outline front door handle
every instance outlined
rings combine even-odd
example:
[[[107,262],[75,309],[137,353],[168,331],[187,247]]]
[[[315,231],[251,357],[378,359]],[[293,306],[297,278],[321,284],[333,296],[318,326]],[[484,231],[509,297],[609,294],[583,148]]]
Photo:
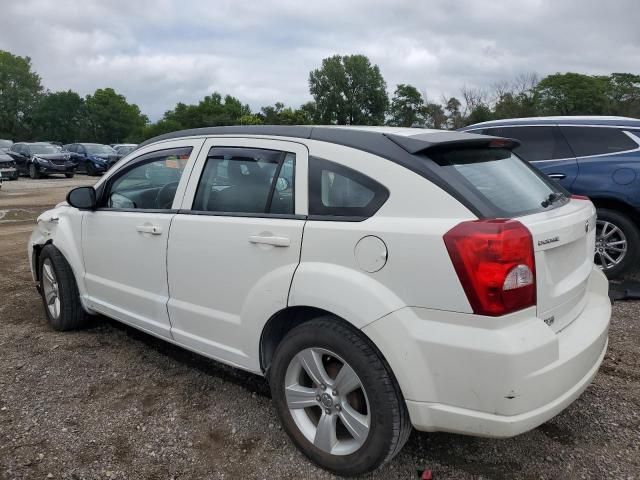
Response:
[[[153,235],[161,235],[162,233],[162,228],[158,226],[154,225],[148,225],[144,224],[146,225],[140,225],[136,227],[137,231],[141,233],[145,233]]]
[[[562,173],[551,173],[553,174],[548,174],[549,177],[555,179],[562,179],[566,178],[566,175]]]
[[[270,245],[278,247],[289,247],[291,242],[288,237],[275,236],[267,235],[251,235],[249,238],[249,242],[256,244],[263,244]]]

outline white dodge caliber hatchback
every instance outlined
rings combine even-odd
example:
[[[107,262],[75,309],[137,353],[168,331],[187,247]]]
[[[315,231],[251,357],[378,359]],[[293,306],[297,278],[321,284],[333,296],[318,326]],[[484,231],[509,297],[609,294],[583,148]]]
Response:
[[[41,292],[49,324],[58,331],[81,327],[88,315],[101,313],[215,360],[267,377],[277,412],[292,442],[315,463],[338,474],[351,475],[371,471],[399,452],[413,427],[423,431],[445,431],[489,437],[508,437],[530,430],[558,414],[583,392],[595,375],[606,351],[610,309],[605,276],[593,265],[595,210],[588,198],[572,196],[510,152],[515,141],[479,135],[418,129],[253,126],[208,128],[171,133],[147,141],[109,170],[95,186],[72,189],[66,202],[42,214],[27,246],[34,277]]]

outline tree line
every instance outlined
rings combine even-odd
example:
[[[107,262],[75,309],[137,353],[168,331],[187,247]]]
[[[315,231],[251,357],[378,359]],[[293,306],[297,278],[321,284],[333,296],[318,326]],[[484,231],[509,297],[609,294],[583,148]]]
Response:
[[[322,60],[321,65],[309,73],[309,90],[312,100],[295,109],[278,102],[254,112],[237,98],[215,92],[195,104],[179,103],[154,123],[137,106],[111,88],[101,88],[83,98],[72,90],[52,92],[43,87],[40,76],[33,70],[30,58],[17,56],[0,49],[0,137],[18,140],[46,140],[66,143],[81,141],[105,143],[136,142],[170,131],[207,126],[272,124],[287,125],[324,124],[409,126],[456,129],[473,123],[494,119],[546,115],[616,115],[640,117],[640,75],[628,73],[613,73],[609,76],[574,73],[556,73],[540,79],[533,73],[522,74],[511,80],[496,83],[485,88],[462,88],[458,96],[432,99],[411,84],[398,84],[390,98],[381,70],[364,55],[335,55]]]

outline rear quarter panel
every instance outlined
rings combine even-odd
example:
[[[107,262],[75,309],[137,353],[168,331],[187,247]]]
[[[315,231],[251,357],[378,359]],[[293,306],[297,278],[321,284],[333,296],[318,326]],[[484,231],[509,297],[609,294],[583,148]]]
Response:
[[[389,313],[405,306],[419,306],[463,312],[472,311],[451,263],[442,238],[445,232],[461,221],[477,218],[450,195],[421,176],[387,160],[365,152],[337,145],[309,141],[310,155],[337,162],[365,174],[387,187],[390,193],[388,200],[372,218],[359,222],[309,220],[305,226],[300,264],[294,277],[289,298],[289,305],[305,305],[324,309],[338,315],[360,328]],[[384,242],[387,252],[387,263],[377,272],[369,273],[360,268],[356,259],[355,248],[359,240],[368,235],[376,236]]]

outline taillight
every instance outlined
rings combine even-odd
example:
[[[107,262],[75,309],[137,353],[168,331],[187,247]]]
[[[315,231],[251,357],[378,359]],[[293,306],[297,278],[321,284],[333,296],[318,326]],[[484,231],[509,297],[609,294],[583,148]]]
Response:
[[[534,305],[536,301],[535,266],[532,236],[524,225],[514,220],[498,219],[469,221],[458,224],[444,235],[444,241],[453,264],[474,313],[481,315],[496,316],[502,315]]]
[[[571,197],[571,199],[580,200],[589,200],[591,199],[587,196],[572,194]]]

